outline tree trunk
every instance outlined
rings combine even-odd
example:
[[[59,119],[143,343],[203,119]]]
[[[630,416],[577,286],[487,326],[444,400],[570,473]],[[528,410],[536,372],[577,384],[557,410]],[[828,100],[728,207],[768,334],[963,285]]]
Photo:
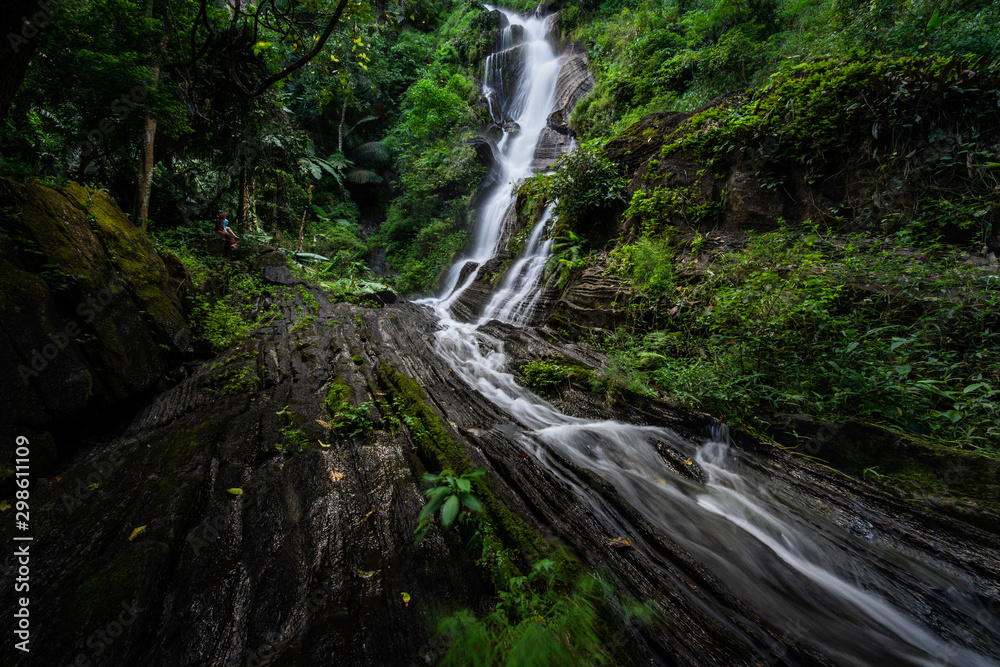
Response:
[[[343,131],[345,119],[346,111],[346,105],[347,99],[345,95],[345,97],[342,106],[340,122],[338,128],[338,152],[342,154],[343,152]]]
[[[300,226],[300,230],[298,239],[298,243],[297,247],[296,252],[303,252],[304,230],[306,217],[308,209],[304,209]]]
[[[244,163],[239,166],[239,190],[237,208],[237,215],[236,219],[237,225],[240,229],[245,229],[248,216],[248,193],[249,183],[248,166]]]
[[[154,163],[154,143],[157,121],[151,115],[147,114],[142,135],[142,144],[138,177],[137,208],[137,222],[141,222],[142,229],[146,232],[148,225],[148,218]]]
[[[278,216],[279,212],[279,184],[276,175],[275,177],[275,181],[273,203],[273,210],[271,230],[270,231],[273,236],[276,236]]]
[[[141,224],[143,231],[147,231],[150,198],[155,161],[154,157],[155,137],[157,121],[147,108],[141,139],[141,149],[136,198],[136,222]],[[160,69],[159,65],[153,65],[150,69],[150,85],[152,89],[156,89],[159,83]],[[164,34],[159,43],[159,50],[164,53],[169,39],[169,34]],[[154,2],[150,0],[147,9],[147,16],[152,17],[154,10]]]
[[[3,65],[0,69],[0,124],[6,119],[10,107],[23,81],[40,40],[39,34],[43,27],[49,23],[58,12],[58,3],[34,0],[4,0],[0,5],[0,61]],[[23,18],[28,18],[28,23],[23,22]]]

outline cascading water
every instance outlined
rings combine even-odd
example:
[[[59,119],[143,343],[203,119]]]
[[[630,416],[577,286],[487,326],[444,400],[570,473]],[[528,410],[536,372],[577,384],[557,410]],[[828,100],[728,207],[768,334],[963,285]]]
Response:
[[[490,109],[499,115],[505,108],[520,127],[519,134],[501,138],[500,183],[479,214],[475,242],[468,257],[451,268],[442,297],[424,301],[436,310],[440,323],[435,349],[464,381],[506,411],[520,427],[516,439],[574,493],[612,535],[637,533],[628,521],[589,491],[577,472],[583,470],[598,475],[652,527],[695,559],[773,628],[823,662],[841,664],[998,665],[989,655],[1000,655],[1000,633],[946,563],[907,551],[899,544],[871,536],[857,537],[837,524],[832,512],[811,505],[809,498],[772,482],[718,438],[697,448],[667,429],[569,417],[516,383],[506,371],[503,343],[478,329],[490,319],[523,325],[538,297],[540,275],[550,247],[542,238],[549,212],[535,225],[523,257],[515,263],[476,324],[458,322],[450,312],[450,305],[474,281],[475,271],[459,286],[462,268],[469,260],[482,264],[495,254],[512,200],[510,183],[529,175],[535,144],[552,105],[559,61],[544,38],[543,19],[504,13],[512,24],[524,27],[524,71],[510,99],[493,98]],[[672,472],[656,448],[661,441],[697,462],[709,477],[704,484]],[[649,568],[660,568],[663,585],[703,609],[719,602],[683,584],[674,573],[649,560]],[[496,92],[501,86],[496,69],[508,53],[503,51],[488,63],[485,84]],[[769,641],[745,616],[732,634],[755,634],[755,646]],[[748,662],[796,662],[777,651],[748,657]],[[509,28],[502,46],[512,49]]]
[[[523,19],[509,12],[504,12],[511,24],[502,31],[500,51],[487,59],[485,67],[486,95],[496,120],[503,123],[505,113],[514,124],[512,133],[506,130],[497,145],[499,161],[499,179],[493,192],[478,212],[474,240],[468,255],[455,263],[444,278],[443,307],[449,306],[474,279],[475,272],[470,273],[463,285],[458,285],[462,270],[470,261],[480,266],[496,254],[505,223],[514,201],[511,192],[513,184],[532,175],[532,164],[539,135],[546,125],[546,119],[553,105],[559,60],[545,37],[545,23],[539,18]],[[512,56],[523,61],[521,74],[510,97],[504,95],[504,69]],[[523,29],[523,43],[514,46],[513,25]]]

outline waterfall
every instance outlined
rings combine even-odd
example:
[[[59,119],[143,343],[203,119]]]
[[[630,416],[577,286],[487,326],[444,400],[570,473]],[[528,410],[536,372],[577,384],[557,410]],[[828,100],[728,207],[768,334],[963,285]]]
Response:
[[[512,135],[505,126],[503,137],[497,142],[499,165],[499,177],[493,191],[477,213],[473,243],[467,255],[455,262],[444,278],[443,305],[448,307],[474,280],[476,272],[471,272],[462,285],[457,285],[463,269],[470,261],[480,266],[496,254],[506,222],[514,204],[513,185],[532,175],[532,163],[538,139],[553,105],[560,62],[545,34],[545,21],[537,17],[524,18],[501,9],[510,23],[502,32],[499,52],[486,59],[483,90],[490,103],[490,110],[501,123],[505,112],[514,124]],[[503,89],[504,73],[513,49],[517,49],[519,58],[523,59],[523,68],[510,97],[506,99]],[[514,46],[513,26],[519,26],[523,31],[523,43]]]
[[[450,268],[441,297],[423,300],[437,312],[441,328],[436,334],[436,350],[463,381],[507,412],[518,426],[516,438],[526,451],[574,490],[578,501],[613,535],[623,534],[630,522],[590,493],[576,470],[586,470],[599,476],[651,526],[693,558],[769,624],[793,642],[837,664],[997,665],[962,641],[974,626],[993,650],[1000,648],[1000,633],[976,627],[976,600],[943,562],[922,563],[896,544],[857,537],[791,487],[778,487],[727,445],[724,432],[698,447],[667,429],[570,417],[519,385],[507,371],[503,343],[479,329],[493,318],[523,326],[538,298],[540,275],[551,245],[543,237],[551,210],[534,226],[523,256],[514,262],[477,323],[457,322],[449,307],[476,277],[473,270],[460,285],[459,280],[468,261],[480,265],[495,256],[513,201],[511,184],[529,175],[536,141],[552,106],[559,61],[544,36],[544,21],[536,16],[523,17],[504,11],[511,24],[524,28],[524,71],[509,99],[502,96],[502,71],[514,47],[509,28],[503,34],[500,52],[487,61],[483,85],[491,94],[490,110],[500,118],[506,109],[521,131],[501,138],[500,183],[478,213],[474,242],[467,256]],[[702,483],[678,474],[666,465],[656,443],[665,443],[698,464],[708,477]],[[678,582],[674,573],[663,570],[661,581],[677,582],[672,591],[707,609],[721,603]],[[734,634],[755,633],[758,645],[772,640],[744,616]],[[786,662],[779,653],[762,653],[749,662]],[[934,618],[967,625],[954,630],[927,621]]]

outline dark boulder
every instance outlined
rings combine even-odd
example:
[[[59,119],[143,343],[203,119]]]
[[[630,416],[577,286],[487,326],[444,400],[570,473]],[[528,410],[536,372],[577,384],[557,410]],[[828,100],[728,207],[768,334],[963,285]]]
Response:
[[[133,225],[107,194],[71,183],[59,191],[37,183],[22,183],[7,179],[0,186],[10,205],[0,220],[0,416],[0,430],[8,433],[37,432],[41,441],[59,443],[62,436],[113,417],[113,410],[152,391],[170,368],[192,352],[191,333],[186,324],[180,295],[189,281],[183,266],[175,256],[158,254],[141,229]],[[32,473],[43,474],[53,464],[53,455],[33,459]]]

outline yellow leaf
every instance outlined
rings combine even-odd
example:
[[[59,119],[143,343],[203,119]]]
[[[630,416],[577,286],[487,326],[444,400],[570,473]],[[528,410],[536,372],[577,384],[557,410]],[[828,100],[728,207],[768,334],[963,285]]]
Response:
[[[331,447],[331,444],[324,443],[320,440],[318,440],[318,442],[322,447],[327,448]]]
[[[684,461],[684,464],[689,466],[693,465],[693,460],[690,458],[689,458]]]
[[[378,511],[375,509],[373,509],[366,514],[363,520],[365,522],[366,522]]]
[[[402,599],[404,603],[404,606],[408,606],[409,601],[411,600],[411,596],[406,592],[402,592],[401,595]]]
[[[244,492],[242,488],[234,488],[236,487],[227,489],[228,494],[237,495],[235,496],[243,495]]]
[[[143,525],[133,530],[129,538],[128,537],[129,541],[133,541],[137,537],[146,531],[147,525]]]
[[[5,511],[9,509],[12,505],[12,501],[10,500],[5,500],[1,502],[0,503],[0,511]]]
[[[324,428],[330,429],[331,425],[327,422],[319,419],[314,420]]]
[[[329,477],[331,481],[335,483],[343,479],[344,475],[342,472],[340,472],[334,468],[329,473]]]

